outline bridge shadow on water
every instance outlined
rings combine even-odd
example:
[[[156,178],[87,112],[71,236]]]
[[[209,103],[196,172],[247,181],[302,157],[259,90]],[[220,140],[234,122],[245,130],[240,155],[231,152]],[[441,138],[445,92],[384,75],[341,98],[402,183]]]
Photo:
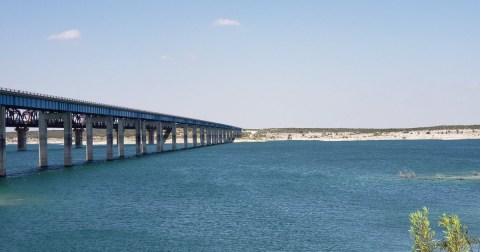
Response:
[[[38,144],[28,144],[27,151],[17,151],[17,144],[7,144],[7,157],[6,161],[7,173],[7,177],[16,177],[43,172],[62,169],[65,169],[64,162],[64,149],[63,144],[48,144],[48,167],[44,168],[39,168],[39,155]],[[106,145],[93,145],[93,161],[86,161],[86,147],[77,148],[73,146],[72,149],[73,166],[80,166],[89,165],[106,162],[111,162],[106,160]],[[125,156],[122,158],[118,158],[118,149],[117,144],[113,146],[114,161],[119,161],[124,159],[139,158],[146,155],[143,155],[138,157],[135,155],[136,151],[136,144],[124,144],[124,152]],[[156,145],[147,145],[147,155],[159,155],[156,151]],[[164,144],[163,152],[165,153],[172,152],[172,144]],[[177,144],[177,150],[183,150],[183,143]],[[194,147],[190,143],[188,148]]]

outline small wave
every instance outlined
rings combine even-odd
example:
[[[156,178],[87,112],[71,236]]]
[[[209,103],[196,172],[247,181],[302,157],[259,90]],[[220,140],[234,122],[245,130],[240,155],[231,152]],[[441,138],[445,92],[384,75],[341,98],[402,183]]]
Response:
[[[400,170],[398,175],[400,178],[407,179],[411,179],[416,177],[416,173],[413,171],[406,169],[402,169],[404,170]]]

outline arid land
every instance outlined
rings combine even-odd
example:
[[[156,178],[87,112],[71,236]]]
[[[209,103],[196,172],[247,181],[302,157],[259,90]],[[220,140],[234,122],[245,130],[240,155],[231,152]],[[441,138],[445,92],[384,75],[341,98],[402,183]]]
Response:
[[[451,126],[439,126],[431,127],[409,128],[373,129],[334,128],[281,128],[259,129],[244,129],[242,133],[242,138],[236,139],[235,142],[262,141],[303,140],[334,141],[355,141],[378,140],[448,140],[471,139],[480,139],[480,125],[455,125]]]
[[[241,138],[237,138],[234,142],[254,142],[275,141],[298,140],[337,141],[356,141],[379,140],[449,140],[472,139],[480,139],[480,125],[453,125],[451,126],[443,126],[412,128],[371,129],[337,128],[280,128],[258,129],[243,129]],[[63,130],[48,130],[48,139],[49,143],[63,143]],[[105,129],[94,129],[94,144],[106,144]],[[135,144],[135,130],[125,130],[125,144]],[[38,143],[38,131],[27,131],[27,143],[32,144]],[[16,132],[7,132],[7,144],[17,144],[17,136]],[[177,143],[183,143],[183,130],[177,130]],[[190,129],[188,133],[189,137],[188,142],[192,142],[192,133]],[[83,132],[83,141],[86,142],[86,132]],[[166,143],[172,142],[170,136]],[[114,144],[116,144],[116,137],[114,137]]]

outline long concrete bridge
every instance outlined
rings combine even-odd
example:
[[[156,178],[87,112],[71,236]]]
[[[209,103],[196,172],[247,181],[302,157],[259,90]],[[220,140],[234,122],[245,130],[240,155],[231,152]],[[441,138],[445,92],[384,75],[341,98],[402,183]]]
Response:
[[[83,133],[86,129],[86,161],[93,161],[93,128],[99,128],[106,129],[106,160],[114,160],[113,149],[114,128],[117,133],[118,158],[124,157],[124,129],[135,129],[136,156],[147,154],[147,131],[148,133],[148,144],[156,144],[156,153],[162,152],[164,144],[170,136],[172,143],[172,150],[177,150],[177,128],[183,128],[184,148],[188,148],[188,128],[191,128],[193,144],[193,148],[233,142],[235,138],[241,136],[241,128],[218,123],[195,119],[140,110],[60,97],[10,89],[0,88],[0,177],[6,177],[6,127],[14,127],[17,133],[17,143],[19,151],[26,150],[27,137],[26,132],[33,127],[38,127],[39,149],[39,167],[44,168],[48,166],[48,133],[47,128],[64,128],[64,167],[72,166],[72,143],[73,133],[76,147],[83,147]]]

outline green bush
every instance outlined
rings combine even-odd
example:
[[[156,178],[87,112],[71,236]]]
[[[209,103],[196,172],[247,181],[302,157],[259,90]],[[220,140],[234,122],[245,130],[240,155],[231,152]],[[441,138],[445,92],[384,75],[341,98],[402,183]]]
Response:
[[[471,240],[468,235],[468,231],[466,226],[461,224],[458,216],[454,215],[446,216],[448,215],[444,214],[439,222],[439,226],[445,227],[444,235],[445,233],[445,237],[440,243],[441,248],[449,252],[467,252],[471,251]]]
[[[432,252],[437,249],[441,251],[444,250],[448,252],[466,252],[473,251],[473,244],[480,244],[480,239],[476,237],[469,235],[467,227],[461,223],[457,215],[449,215],[443,214],[438,224],[440,226],[444,228],[444,238],[441,240],[435,240],[434,238],[435,232],[430,227],[430,223],[428,219],[428,215],[429,213],[427,208],[423,206],[422,211],[417,211],[410,214],[410,222],[411,224],[409,232],[414,242],[412,246],[412,251],[417,252]]]
[[[411,226],[409,231],[415,243],[412,246],[412,251],[417,252],[430,252],[434,251],[434,240],[433,240],[435,232],[430,228],[430,223],[428,219],[428,215],[429,213],[427,208],[423,206],[423,212],[419,211],[414,212],[410,214],[410,220]]]

